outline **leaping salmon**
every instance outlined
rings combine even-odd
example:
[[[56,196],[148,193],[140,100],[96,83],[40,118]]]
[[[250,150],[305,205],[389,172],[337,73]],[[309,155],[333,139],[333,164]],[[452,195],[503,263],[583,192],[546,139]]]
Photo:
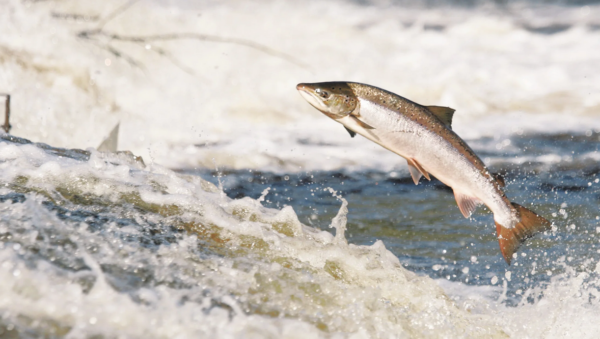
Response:
[[[469,218],[478,205],[484,204],[493,212],[501,253],[509,266],[513,255],[524,241],[537,233],[550,229],[551,223],[534,212],[518,204],[510,202],[503,191],[504,183],[501,177],[492,175],[481,160],[472,150],[451,128],[452,118],[455,110],[447,107],[421,105],[388,91],[365,84],[348,82],[324,82],[322,83],[302,83],[297,85],[300,94],[313,106],[327,116],[343,125],[352,137],[359,134],[406,159],[411,177],[416,185],[422,176],[430,180],[430,173],[453,190],[459,208],[464,217]]]

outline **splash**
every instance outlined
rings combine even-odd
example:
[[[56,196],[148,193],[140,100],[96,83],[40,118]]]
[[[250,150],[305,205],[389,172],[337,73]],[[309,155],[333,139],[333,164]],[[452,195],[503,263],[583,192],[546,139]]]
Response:
[[[343,203],[339,210],[337,214],[333,219],[331,223],[330,228],[334,228],[336,230],[335,237],[335,242],[338,244],[347,244],[347,239],[346,241],[345,234],[347,221],[348,207],[347,209],[348,204],[347,200],[340,195],[335,190],[331,188],[326,188],[330,193],[340,201]]]

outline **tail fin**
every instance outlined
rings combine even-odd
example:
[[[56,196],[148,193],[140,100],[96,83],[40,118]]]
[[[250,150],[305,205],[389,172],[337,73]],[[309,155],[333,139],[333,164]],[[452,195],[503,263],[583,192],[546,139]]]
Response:
[[[512,203],[513,207],[517,210],[520,217],[520,221],[514,228],[506,228],[496,222],[496,225],[500,249],[504,258],[509,266],[511,262],[512,256],[524,241],[538,233],[551,229],[551,223],[547,220],[534,212],[516,203]]]

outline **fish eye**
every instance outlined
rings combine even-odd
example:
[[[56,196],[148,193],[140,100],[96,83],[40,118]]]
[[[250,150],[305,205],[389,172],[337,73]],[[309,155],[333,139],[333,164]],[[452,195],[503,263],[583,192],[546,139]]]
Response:
[[[327,91],[321,90],[319,87],[315,92],[324,99],[327,99],[330,95]]]

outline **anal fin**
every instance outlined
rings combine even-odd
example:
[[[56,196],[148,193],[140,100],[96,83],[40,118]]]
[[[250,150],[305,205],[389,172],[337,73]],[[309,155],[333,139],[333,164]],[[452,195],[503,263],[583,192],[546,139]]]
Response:
[[[455,189],[454,193],[457,204],[461,212],[465,218],[469,218],[475,210],[480,203],[481,205],[480,199],[466,195],[459,192],[458,193]]]

